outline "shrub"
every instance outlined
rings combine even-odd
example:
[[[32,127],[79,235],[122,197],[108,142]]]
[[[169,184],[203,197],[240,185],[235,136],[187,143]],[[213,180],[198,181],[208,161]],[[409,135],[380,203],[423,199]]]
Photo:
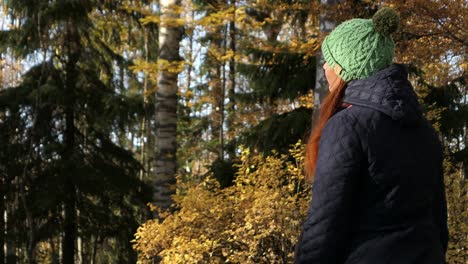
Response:
[[[145,263],[156,257],[164,263],[288,263],[293,261],[294,248],[302,226],[302,220],[305,216],[310,198],[310,188],[305,184],[302,169],[304,146],[300,141],[290,149],[290,155],[281,155],[276,152],[264,159],[261,154],[255,155],[251,154],[248,148],[242,148],[241,162],[233,186],[221,189],[217,181],[209,177],[199,184],[187,187],[184,192],[179,191],[174,198],[177,210],[174,214],[165,213],[163,220],[151,220],[142,225],[135,234],[134,247],[139,253],[139,263]]]

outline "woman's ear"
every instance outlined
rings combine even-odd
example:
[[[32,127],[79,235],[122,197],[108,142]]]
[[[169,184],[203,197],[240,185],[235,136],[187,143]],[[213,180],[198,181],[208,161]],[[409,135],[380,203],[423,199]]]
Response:
[[[333,70],[339,77],[340,72],[341,74],[342,68],[339,64],[335,63],[333,69]]]

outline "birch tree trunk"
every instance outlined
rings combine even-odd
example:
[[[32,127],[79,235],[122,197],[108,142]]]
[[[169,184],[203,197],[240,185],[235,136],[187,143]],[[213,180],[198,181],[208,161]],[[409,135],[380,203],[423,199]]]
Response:
[[[326,78],[324,74],[323,69],[324,59],[321,51],[317,56],[316,80],[314,92],[314,107],[313,112],[312,123],[315,124],[319,116],[320,106],[322,102],[328,91],[328,86]],[[324,13],[321,13],[319,18],[320,22],[320,31],[322,34],[331,32],[335,28],[336,24],[335,22],[327,18]],[[327,7],[343,2],[343,0],[321,0],[321,4],[325,7]]]
[[[179,47],[182,36],[181,26],[177,24],[176,19],[180,16],[177,11],[180,4],[180,0],[161,0],[160,3],[161,10],[159,36],[159,70],[157,81],[158,88],[156,94],[156,121],[155,165],[154,169],[155,177],[155,185],[154,201],[155,205],[163,209],[170,209],[172,202],[171,195],[175,193],[175,185],[176,181],[175,176],[177,167],[176,158],[177,107],[178,73],[174,71],[173,67],[160,66],[169,63],[180,62]]]

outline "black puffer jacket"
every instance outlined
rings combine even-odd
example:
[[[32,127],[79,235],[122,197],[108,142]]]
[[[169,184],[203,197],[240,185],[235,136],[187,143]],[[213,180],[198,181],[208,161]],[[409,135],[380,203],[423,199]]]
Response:
[[[341,110],[329,119],[322,132],[310,207],[296,250],[295,263],[327,264],[350,263],[369,264],[436,264],[445,263],[444,259],[448,241],[447,212],[442,167],[443,154],[440,141],[434,129],[422,115],[419,103],[411,85],[407,79],[407,72],[403,65],[393,64],[366,79],[349,81],[343,100],[353,106]]]

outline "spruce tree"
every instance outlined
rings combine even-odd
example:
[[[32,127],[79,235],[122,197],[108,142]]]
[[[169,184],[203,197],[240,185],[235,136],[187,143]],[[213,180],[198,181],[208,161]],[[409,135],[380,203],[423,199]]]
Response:
[[[142,96],[125,91],[132,85],[120,86],[119,67],[126,67],[125,58],[113,51],[108,40],[100,38],[97,27],[90,18],[93,12],[111,13],[119,8],[115,4],[90,1],[35,1],[4,1],[9,17],[21,17],[20,27],[0,32],[2,51],[13,49],[18,56],[37,58],[38,62],[27,60],[31,67],[23,76],[20,84],[0,91],[0,112],[7,113],[0,124],[1,138],[0,173],[9,179],[6,192],[7,203],[15,204],[15,199],[19,201],[10,219],[14,225],[15,235],[19,242],[18,246],[26,249],[28,263],[40,262],[36,253],[38,244],[51,241],[52,247],[58,248],[58,243],[62,242],[61,263],[74,263],[77,251],[76,242],[79,237],[86,245],[112,238],[115,252],[109,262],[131,262],[135,260],[135,254],[131,249],[130,241],[145,203],[149,200],[150,189],[137,178],[141,165],[130,151],[118,143],[116,131],[122,131],[136,123],[144,113]],[[84,257],[90,261],[96,257],[96,248],[87,247]]]

